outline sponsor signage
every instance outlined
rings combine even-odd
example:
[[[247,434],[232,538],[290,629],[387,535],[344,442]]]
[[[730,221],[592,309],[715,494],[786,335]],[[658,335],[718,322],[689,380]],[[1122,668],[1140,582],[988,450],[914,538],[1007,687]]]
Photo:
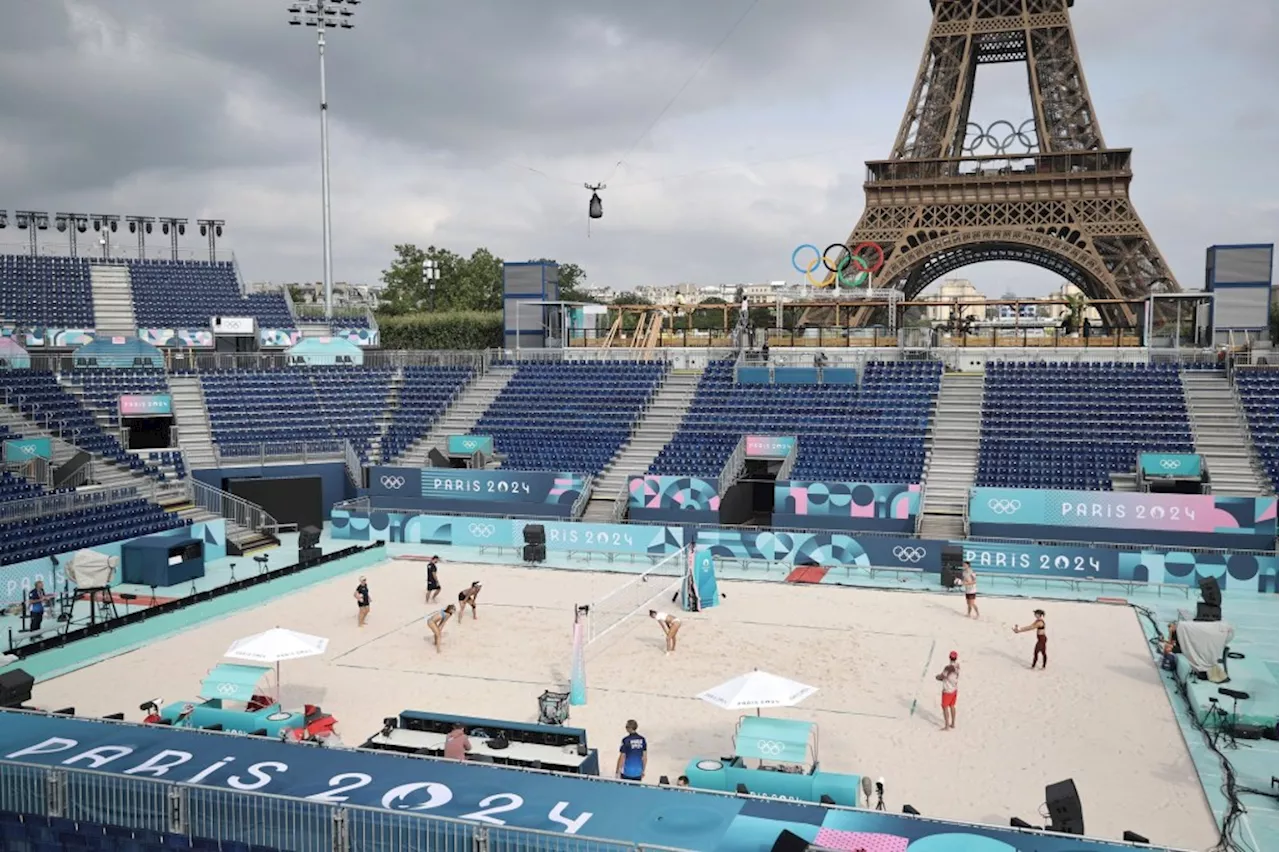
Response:
[[[172,396],[168,394],[152,394],[150,395],[122,395],[119,399],[119,412],[121,417],[156,417],[173,416]]]
[[[782,460],[796,450],[797,439],[793,436],[773,436],[749,435],[744,437],[746,458],[751,459]]]
[[[376,466],[371,468],[368,493],[375,508],[385,510],[511,514],[515,504],[522,504],[521,512],[566,517],[585,486],[585,477],[572,473],[471,470],[444,468],[415,468]]]
[[[486,455],[492,455],[494,451],[494,444],[492,436],[482,435],[450,435],[447,439],[447,453],[451,456],[468,456],[480,451]]]
[[[52,460],[52,440],[48,437],[33,438],[6,440],[4,444],[3,456],[6,463],[24,463],[39,458]]]

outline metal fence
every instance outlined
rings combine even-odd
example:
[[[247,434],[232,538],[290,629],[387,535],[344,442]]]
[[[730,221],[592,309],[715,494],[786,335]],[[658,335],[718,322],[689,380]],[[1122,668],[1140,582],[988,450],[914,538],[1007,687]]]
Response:
[[[408,849],[428,849],[434,852],[681,852],[676,849],[504,826],[494,826],[423,814],[347,805],[339,806],[309,800],[137,777],[130,777],[76,768],[53,768],[0,760],[0,810],[116,826],[128,829],[307,852],[401,852]]]
[[[148,496],[135,486],[125,486],[120,488],[62,493],[0,503],[0,522],[4,522],[41,517],[130,501]]]
[[[190,476],[180,481],[184,485],[186,498],[199,508],[222,517],[246,530],[274,533],[280,529],[276,519],[259,506],[229,493],[208,485]]]

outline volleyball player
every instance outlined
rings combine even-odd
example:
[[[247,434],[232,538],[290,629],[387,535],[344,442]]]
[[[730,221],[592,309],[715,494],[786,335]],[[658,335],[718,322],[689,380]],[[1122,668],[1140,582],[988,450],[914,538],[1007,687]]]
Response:
[[[456,609],[454,605],[449,605],[442,610],[435,612],[428,616],[427,623],[433,637],[433,642],[436,650],[439,654],[441,647],[442,632],[445,624],[455,613]]]
[[[681,625],[680,620],[674,616],[660,611],[650,610],[648,615],[657,622],[663,631],[666,641],[665,653],[669,654],[676,650],[676,638]]]
[[[473,614],[473,620],[477,618],[476,607],[476,602],[481,589],[481,583],[477,581],[471,584],[468,588],[458,593],[458,614],[460,620],[468,605],[470,606]]]
[[[1044,609],[1036,609],[1033,614],[1035,618],[1033,622],[1026,626],[1013,628],[1015,634],[1034,630],[1036,634],[1036,641],[1031,668],[1035,669],[1037,660],[1041,661],[1042,670],[1047,667],[1047,635]]]
[[[428,562],[426,572],[427,570],[426,602],[431,603],[438,599],[441,589],[438,577],[438,569],[439,557],[433,555]]]
[[[353,595],[357,602],[358,610],[358,627],[364,627],[368,616],[371,600],[366,578],[361,576],[357,587]]]

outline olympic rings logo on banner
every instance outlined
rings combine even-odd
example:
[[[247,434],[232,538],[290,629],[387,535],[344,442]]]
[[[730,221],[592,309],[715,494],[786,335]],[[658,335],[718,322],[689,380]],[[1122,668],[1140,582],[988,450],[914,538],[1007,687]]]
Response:
[[[760,754],[771,756],[780,756],[784,750],[784,744],[778,741],[766,740],[759,740],[757,743],[757,749]]]
[[[382,486],[389,490],[397,490],[401,488],[405,485],[405,481],[404,477],[387,475],[382,477],[380,481]]]
[[[237,685],[229,683],[220,683],[217,687],[218,693],[222,695],[233,695],[237,693],[238,689]]]
[[[1160,463],[1163,468],[1167,470],[1174,470],[1180,468],[1181,464],[1180,460],[1174,459],[1162,459]]]
[[[925,549],[920,547],[904,547],[900,546],[894,548],[892,552],[894,557],[901,562],[915,563],[923,559],[926,554]]]
[[[493,536],[496,532],[495,526],[488,524],[473,523],[468,526],[468,531],[474,538],[488,538]]]
[[[805,276],[805,280],[812,286],[820,289],[838,285],[845,288],[854,288],[866,286],[870,283],[872,276],[883,267],[885,260],[884,252],[879,244],[872,242],[862,242],[851,250],[842,243],[830,244],[824,251],[820,251],[815,244],[801,244],[794,249],[791,260],[794,269]],[[802,252],[811,252],[814,257],[803,265],[798,260]],[[812,274],[820,268],[826,272],[821,280],[815,280]],[[850,277],[845,274],[851,265],[856,268]],[[832,248],[837,250],[833,255]]]
[[[996,514],[1002,515],[1015,513],[1021,509],[1021,503],[1017,500],[993,499],[988,501],[988,508]]]
[[[21,454],[30,456],[35,454],[36,450],[35,446],[28,445],[20,447]]]
[[[478,447],[478,442],[473,439],[465,439],[463,442],[464,449],[473,450]]]
[[[1016,127],[1008,120],[997,120],[984,129],[981,125],[971,122],[966,125],[962,153],[967,156],[978,156],[981,149],[993,151],[994,155],[1031,154],[1038,146],[1038,137],[1034,119],[1027,119]],[[1021,147],[1023,151],[1013,151],[1015,144]]]

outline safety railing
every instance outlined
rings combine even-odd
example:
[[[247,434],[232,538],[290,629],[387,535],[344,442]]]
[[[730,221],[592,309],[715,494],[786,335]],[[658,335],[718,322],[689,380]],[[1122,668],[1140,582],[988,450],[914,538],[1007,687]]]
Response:
[[[722,497],[731,485],[739,479],[745,470],[746,464],[746,438],[741,436],[733,452],[726,462],[718,478],[717,493]]]
[[[797,462],[798,458],[798,442],[793,442],[786,456],[783,460],[779,468],[775,477],[775,481],[780,482],[789,480]]]
[[[364,487],[363,466],[358,452],[350,440],[344,440],[343,445],[344,460],[348,477],[352,485],[357,488]]]
[[[21,500],[16,500],[0,503],[0,522],[6,522],[71,512],[90,508],[115,504],[148,497],[135,485],[117,488],[54,494]]]
[[[245,298],[247,291],[246,285],[237,257],[233,251],[231,254],[231,262],[234,274],[238,287],[240,296]]]
[[[290,317],[297,321],[298,315],[289,285],[282,285],[281,292],[288,309]]]
[[[572,505],[570,512],[570,518],[575,520],[580,519],[589,502],[596,478],[594,476],[588,475],[585,480],[578,497]]]
[[[358,513],[368,513],[372,511],[372,503],[370,498],[366,497],[359,497],[338,502],[333,505],[332,509]]]
[[[436,849],[463,852],[478,850],[534,852],[681,852],[671,847],[653,847],[570,834],[479,823],[425,814],[345,804],[341,805],[277,795],[106,773],[83,768],[49,767],[0,760],[0,810],[102,824],[134,830],[214,840],[219,842],[309,852],[348,852],[352,850]]]
[[[614,499],[611,514],[611,521],[614,523],[621,523],[625,520],[629,506],[630,494],[629,480],[622,485]]]
[[[238,464],[251,464],[255,461],[259,462],[289,460],[305,463],[316,461],[334,461],[343,457],[343,442],[337,439],[323,441],[284,441],[268,443],[218,443],[218,458],[229,465]]]
[[[192,476],[179,481],[184,489],[186,498],[198,508],[219,516],[247,530],[272,534],[278,531],[280,526],[276,519],[259,506],[227,492],[199,481]]]

